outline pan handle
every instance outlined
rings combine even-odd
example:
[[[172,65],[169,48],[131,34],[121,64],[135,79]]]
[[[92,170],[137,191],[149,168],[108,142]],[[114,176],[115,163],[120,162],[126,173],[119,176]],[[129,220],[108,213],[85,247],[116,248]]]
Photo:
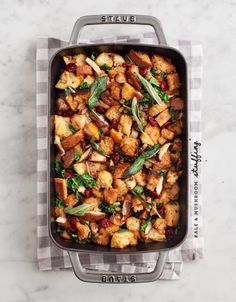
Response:
[[[69,255],[75,275],[81,280],[86,282],[101,283],[132,283],[149,282],[157,280],[161,275],[163,271],[167,256],[169,252],[160,252],[158,258],[157,262],[153,271],[152,272],[132,274],[122,273],[111,273],[92,271],[87,271],[82,265],[79,257],[79,253],[69,251]]]
[[[69,41],[69,45],[76,45],[82,28],[85,26],[89,25],[104,24],[129,24],[148,25],[152,26],[154,29],[159,42],[162,46],[167,44],[166,40],[160,21],[156,18],[152,16],[144,15],[111,15],[105,14],[107,15],[93,15],[80,17],[76,22],[73,28],[71,36]]]

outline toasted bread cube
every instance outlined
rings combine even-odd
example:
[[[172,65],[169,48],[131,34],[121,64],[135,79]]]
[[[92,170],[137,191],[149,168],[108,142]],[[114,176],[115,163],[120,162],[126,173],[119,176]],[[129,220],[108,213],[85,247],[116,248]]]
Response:
[[[110,68],[114,65],[113,64],[112,54],[103,52],[104,53],[100,53],[97,57],[95,61],[97,65],[101,67],[105,65]]]
[[[100,146],[105,153],[107,155],[108,155],[112,154],[114,147],[114,143],[113,139],[109,136],[106,136],[101,140],[100,145]]]
[[[168,83],[169,89],[170,90],[174,90],[179,88],[180,86],[179,76],[178,73],[171,73],[173,74],[168,74],[166,78]]]
[[[121,197],[127,194],[128,192],[128,191],[127,187],[124,181],[120,179],[114,179],[114,188],[117,189],[118,197]]]
[[[161,128],[161,126],[162,126],[171,119],[171,116],[169,112],[169,109],[166,109],[157,116],[156,120]]]
[[[87,172],[87,167],[85,163],[83,162],[79,162],[81,163],[77,163],[73,165],[73,169],[79,174],[81,175]]]
[[[90,231],[90,229],[88,225],[84,225],[82,224],[78,221],[76,224],[77,232],[79,240],[84,240],[88,238]]]
[[[72,135],[64,139],[61,143],[62,147],[66,150],[72,149],[74,147],[82,141],[84,137],[84,134],[82,130],[80,130],[78,131]]]
[[[71,239],[71,238],[67,231],[65,230],[62,232],[60,232],[60,237],[64,238],[62,239],[67,239],[67,240]]]
[[[162,72],[167,73],[167,74],[175,71],[175,66],[168,61],[163,57],[158,55],[153,55],[152,60],[152,64],[157,68],[158,72]]]
[[[165,218],[167,226],[172,227],[176,226],[178,223],[179,219],[179,215],[180,207],[178,202],[169,202],[164,206],[165,208]]]
[[[147,184],[146,188],[151,191],[156,191],[156,186],[158,185],[159,181],[159,180],[158,176],[156,176],[152,174],[150,174],[149,176],[148,174],[147,180]]]
[[[161,218],[157,218],[153,224],[153,227],[161,234],[165,234],[165,230],[167,226],[166,221],[165,219]]]
[[[115,105],[113,106],[112,106],[107,110],[105,114],[106,118],[110,120],[110,121],[114,119],[117,119],[115,120],[119,119],[120,115],[120,107],[121,109],[120,105]]]
[[[109,77],[110,79],[114,79],[117,75],[121,73],[124,74],[126,70],[125,67],[120,66],[116,66],[118,67],[115,67],[111,69],[108,71]]]
[[[135,89],[139,90],[143,89],[142,88],[141,84],[139,80],[135,75],[134,73],[139,73],[139,69],[138,66],[134,65],[131,65],[128,69],[126,73],[127,75],[127,79],[129,83],[135,87]]]
[[[122,98],[128,101],[133,99],[134,95],[135,97],[137,92],[135,89],[135,88],[128,83],[124,83],[122,89]]]
[[[140,220],[138,218],[134,217],[128,217],[126,221],[126,225],[129,231],[139,231],[140,227]]]
[[[84,128],[84,132],[88,135],[95,139],[95,140],[99,140],[100,138],[99,129],[95,123],[93,122],[89,122],[91,123],[86,124]]]
[[[53,209],[53,213],[55,217],[61,217],[65,218],[66,216],[65,211],[64,213],[64,208],[57,206],[56,205]]]
[[[117,232],[113,234],[111,241],[111,247],[116,248],[121,248],[121,249],[126,247],[130,245],[133,246],[137,245],[138,242],[137,237],[133,232],[127,231],[123,231],[125,232],[119,233]]]
[[[83,76],[77,76],[73,73],[72,72],[64,71],[61,75],[59,80],[55,86],[55,87],[59,89],[63,89],[63,90],[69,87],[69,86],[75,89],[76,88],[81,84],[83,80]]]
[[[117,201],[118,197],[118,190],[113,188],[109,188],[111,189],[104,189],[104,197],[105,201],[109,204],[111,204]]]
[[[164,145],[166,142],[167,141],[166,138],[165,138],[162,136],[160,136],[158,142],[160,145]]]
[[[137,65],[140,67],[145,67],[149,68],[152,67],[152,64],[150,59],[148,55],[145,53],[138,51],[130,50],[129,55],[130,59]]]
[[[148,123],[145,128],[145,129],[144,133],[140,137],[143,143],[146,143],[150,145],[153,145],[158,143],[158,140],[160,136],[160,131],[159,127],[155,126],[151,126],[151,125],[152,124]]]
[[[109,86],[111,93],[111,95],[114,100],[119,101],[121,98],[121,89],[119,84],[115,82],[112,82]]]
[[[138,185],[145,186],[146,184],[147,175],[146,174],[144,171],[145,170],[140,170],[139,172],[134,175],[134,177]]]
[[[115,130],[116,129],[111,129],[110,131],[110,135],[115,143],[117,144],[121,144],[120,143],[123,137],[123,134],[122,133]]]
[[[73,162],[75,158],[75,154],[73,149],[69,149],[71,150],[66,151],[64,155],[62,156],[62,160],[64,168],[68,168]]]
[[[147,239],[149,239],[153,241],[165,241],[166,239],[165,234],[163,234],[159,233],[156,229],[152,228],[145,237]]]
[[[97,183],[100,188],[103,188],[108,189],[112,187],[113,178],[111,173],[105,170],[104,171],[100,171],[98,172]]]
[[[170,102],[171,104],[171,108],[172,106],[174,110],[182,110],[184,106],[184,102],[181,98],[177,97],[176,98],[172,98]]]
[[[73,127],[79,130],[79,129],[83,129],[88,122],[89,124],[89,120],[87,116],[83,114],[84,115],[80,114],[76,114],[71,118],[71,122],[73,126]]]
[[[66,180],[61,178],[54,178],[55,188],[56,193],[58,193],[60,198],[65,201],[68,195],[67,188]]]
[[[70,93],[67,97],[66,95],[66,101],[72,111],[76,111],[78,107],[78,102],[77,98],[74,98]]]
[[[77,66],[76,70],[76,74],[77,76],[84,75],[93,75],[93,71],[91,67],[92,66],[90,66],[86,64],[85,65]]]
[[[120,144],[121,149],[125,155],[130,156],[134,156],[136,155],[138,151],[139,143],[137,139],[132,137],[125,136],[122,140]]]
[[[161,136],[167,140],[171,140],[169,141],[173,140],[175,134],[173,134],[175,133],[171,131],[165,128],[161,130]]]
[[[168,106],[165,102],[161,102],[161,104],[156,104],[152,106],[149,110],[149,115],[151,116],[155,116],[162,112],[163,111],[168,108]]]
[[[99,197],[89,197],[84,199],[84,203],[88,204],[92,204],[91,205],[89,209],[90,211],[94,211],[95,209],[95,211],[99,209],[99,206],[101,202]]]
[[[86,56],[85,54],[79,54],[73,57],[73,59],[74,59],[77,66],[81,66],[85,64]]]
[[[133,121],[132,117],[129,115],[124,114],[122,115],[121,116],[118,129],[123,133],[128,136],[130,136],[131,130],[132,125]]]
[[[168,184],[172,185],[176,183],[179,177],[179,173],[178,172],[169,170],[167,174],[166,180]]]
[[[95,241],[98,245],[107,246],[109,244],[110,236],[109,232],[106,229],[102,228],[101,228],[99,232],[95,236]]]
[[[119,164],[118,165],[115,170],[113,174],[113,178],[116,179],[122,178],[125,170],[130,166],[130,163],[126,163],[128,162]]]
[[[66,117],[58,116],[60,115],[56,115],[54,116],[55,130],[55,135],[62,139],[67,137],[71,135],[72,133],[70,129],[69,130],[70,118]]]
[[[75,195],[76,194],[71,194],[69,195],[68,195],[65,201],[66,206],[71,207],[75,206],[78,201]]]
[[[84,78],[83,83],[87,83],[89,86],[95,81],[95,77],[90,75],[88,75]]]
[[[124,58],[120,55],[117,54],[113,54],[113,58],[114,66],[122,66],[123,62],[124,64],[125,62]]]

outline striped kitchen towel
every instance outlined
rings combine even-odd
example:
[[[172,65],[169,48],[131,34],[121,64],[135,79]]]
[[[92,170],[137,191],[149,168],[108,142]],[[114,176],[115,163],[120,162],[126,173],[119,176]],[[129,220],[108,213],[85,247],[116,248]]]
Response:
[[[190,219],[187,239],[180,247],[170,252],[161,279],[178,279],[182,270],[183,262],[203,258],[202,210],[201,192],[201,111],[202,61],[202,45],[196,42],[180,40],[170,45],[180,50],[188,62],[189,80],[190,122],[190,140],[191,162],[190,166],[191,182]],[[56,50],[67,45],[67,43],[58,39],[42,37],[38,39],[37,48],[37,93],[36,97],[37,111],[37,253],[39,268],[41,270],[71,269],[71,264],[67,252],[57,248],[50,240],[48,232],[47,219],[47,136],[48,84],[48,62],[50,58]],[[115,272],[132,273],[149,272],[154,268],[158,254],[156,253],[147,253],[135,255],[124,255],[118,253],[114,255],[101,255],[85,253],[80,255],[81,262],[86,270],[101,270],[104,272]],[[118,42],[134,43],[157,44],[156,38],[153,33],[145,33],[141,36],[121,36],[93,41],[90,43],[120,43]],[[83,41],[86,44],[91,41]]]

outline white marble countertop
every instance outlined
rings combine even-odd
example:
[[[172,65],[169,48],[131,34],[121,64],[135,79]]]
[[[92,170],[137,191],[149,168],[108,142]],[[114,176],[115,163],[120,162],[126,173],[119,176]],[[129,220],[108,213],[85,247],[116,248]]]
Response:
[[[0,21],[0,81],[1,85],[0,116],[1,167],[0,172],[0,223],[1,227],[0,238],[1,245],[0,252],[0,300],[5,302],[42,301],[93,301],[156,301],[229,302],[236,301],[236,245],[235,240],[236,226],[235,211],[236,199],[233,190],[235,183],[235,155],[236,113],[234,89],[236,82],[235,63],[236,55],[236,2],[232,0],[202,1],[190,0],[183,1],[173,0],[146,1],[123,0],[113,1],[107,0],[75,1],[20,0],[16,1],[1,0]],[[194,39],[202,42],[204,49],[204,86],[202,106],[203,117],[204,165],[203,175],[205,242],[205,260],[186,264],[181,279],[177,281],[132,285],[100,285],[83,283],[76,279],[72,272],[39,272],[36,263],[36,161],[35,94],[35,45],[37,36],[45,35],[68,39],[74,22],[78,16],[99,13],[129,13],[152,14],[161,19],[167,39]]]

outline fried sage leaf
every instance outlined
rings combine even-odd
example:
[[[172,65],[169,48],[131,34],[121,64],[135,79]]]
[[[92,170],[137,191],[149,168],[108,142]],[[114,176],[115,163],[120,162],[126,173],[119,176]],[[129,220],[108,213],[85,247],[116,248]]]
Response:
[[[107,86],[107,76],[103,76],[101,77],[97,77],[96,79],[91,86],[91,93],[88,101],[88,105],[90,109],[93,109],[98,101],[101,94],[101,93],[105,91]]]
[[[135,96],[132,101],[132,105],[131,106],[133,117],[137,124],[140,131],[142,132],[144,130],[144,126],[141,120],[140,113],[138,106],[137,99]]]
[[[140,80],[142,84],[145,89],[155,101],[159,104],[163,103],[162,102],[162,101],[158,94],[157,90],[153,87],[149,81],[148,81],[138,73],[134,72],[136,73],[134,73],[136,77]]]
[[[78,216],[81,217],[79,216],[84,216],[86,212],[90,210],[92,206],[96,205],[92,203],[84,203],[80,205],[73,208],[68,207],[64,209],[64,211],[66,214]]]
[[[145,152],[136,159],[131,166],[126,169],[124,173],[124,177],[126,178],[136,174],[137,173],[142,169],[145,162],[149,159],[156,155],[159,151],[160,150],[160,146],[159,144],[155,144],[152,149]]]

